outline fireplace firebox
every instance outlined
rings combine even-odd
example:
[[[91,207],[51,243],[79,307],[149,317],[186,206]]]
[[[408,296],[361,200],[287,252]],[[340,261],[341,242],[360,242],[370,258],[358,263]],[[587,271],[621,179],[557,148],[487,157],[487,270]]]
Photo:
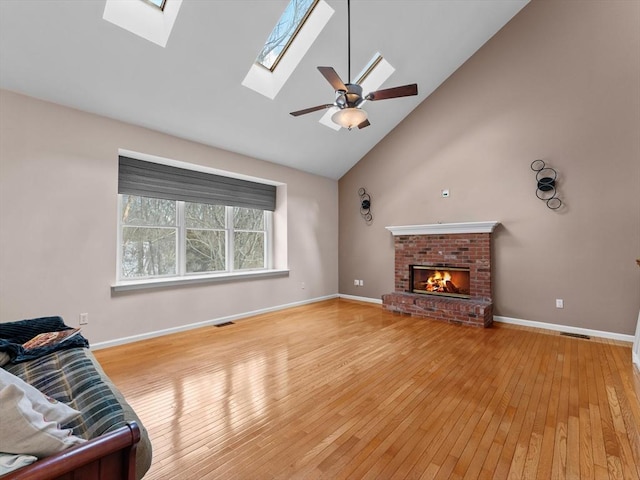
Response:
[[[410,271],[410,292],[420,294],[445,296],[461,298],[470,298],[470,268],[464,268],[441,266],[409,265]]]

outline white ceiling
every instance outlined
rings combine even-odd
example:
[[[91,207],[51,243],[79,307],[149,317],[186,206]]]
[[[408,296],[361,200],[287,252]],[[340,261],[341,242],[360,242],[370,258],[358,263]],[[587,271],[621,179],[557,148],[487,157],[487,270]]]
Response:
[[[352,72],[358,73],[377,51],[397,69],[381,88],[418,83],[419,96],[370,102],[365,107],[372,125],[362,130],[333,130],[318,123],[323,111],[295,118],[288,112],[334,101],[333,89],[315,67],[319,65],[333,66],[345,82],[347,75],[347,37],[346,0],[325,0],[336,12],[274,101],[240,85],[257,54],[289,0],[184,0],[165,49],[103,20],[105,0],[0,0],[0,87],[246,155],[336,179],[343,175],[507,22],[529,1],[523,0],[352,0],[351,4]]]

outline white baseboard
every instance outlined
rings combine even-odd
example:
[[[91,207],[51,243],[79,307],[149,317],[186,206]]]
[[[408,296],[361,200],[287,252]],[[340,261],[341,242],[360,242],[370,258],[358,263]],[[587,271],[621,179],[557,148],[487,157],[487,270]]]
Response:
[[[338,298],[338,294],[335,294],[282,305],[275,306],[243,313],[204,321],[151,332],[97,343],[91,345],[91,350],[96,350],[125,344],[189,330],[233,321],[261,314],[268,313],[294,307],[318,302],[331,299]]]
[[[378,299],[374,298],[357,296],[342,294],[338,294],[339,298],[364,302],[378,304],[382,304],[382,299]]]
[[[632,335],[610,332],[589,329],[534,321],[513,318],[500,316],[493,316],[494,321],[504,323],[543,329],[586,335],[596,337],[612,339],[632,343],[634,339]]]
[[[638,318],[632,351],[632,362],[640,372],[640,313],[639,311]]]
[[[329,295],[252,311],[180,326],[112,340],[92,344],[91,349],[96,350],[121,345],[197,328],[229,322],[257,315],[332,299],[339,298],[377,304],[383,304],[381,299],[341,294]],[[597,337],[606,338],[633,343],[635,337],[631,335],[574,327],[500,316],[494,316],[494,321],[504,323],[551,330],[582,334]],[[640,369],[640,358],[634,351],[633,356],[633,361]]]

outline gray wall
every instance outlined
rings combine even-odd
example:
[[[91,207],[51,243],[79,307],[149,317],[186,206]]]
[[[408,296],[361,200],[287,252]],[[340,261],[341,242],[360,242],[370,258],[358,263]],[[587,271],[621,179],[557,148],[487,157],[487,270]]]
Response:
[[[340,180],[340,293],[375,298],[393,290],[393,240],[385,226],[430,223],[499,220],[502,224],[493,236],[495,315],[628,334],[633,334],[640,304],[640,271],[634,261],[640,254],[640,1],[599,1],[567,2],[534,0]],[[565,205],[560,211],[551,211],[535,195],[535,176],[529,165],[538,158],[559,171],[559,194]],[[364,186],[372,195],[374,223],[368,227],[359,215],[357,189]],[[564,310],[555,309],[555,298],[564,298]],[[440,190],[450,188],[451,198],[440,198]],[[353,279],[364,279],[365,287],[353,287]]]
[[[69,325],[77,325],[79,312],[89,312],[89,324],[82,329],[92,343],[108,341],[315,299],[337,294],[338,195],[336,181],[180,139],[138,127],[5,91],[0,91],[0,277],[0,322],[47,315],[62,315]],[[275,227],[285,238],[278,246],[276,260],[279,266],[288,261],[290,277],[173,287],[112,294],[110,286],[115,281],[116,261],[118,152],[120,148],[286,183],[286,198],[278,198],[285,212],[276,212]]]

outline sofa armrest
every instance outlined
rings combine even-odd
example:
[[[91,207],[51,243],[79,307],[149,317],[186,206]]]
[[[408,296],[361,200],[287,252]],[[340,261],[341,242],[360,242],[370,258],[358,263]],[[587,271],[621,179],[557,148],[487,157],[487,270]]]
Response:
[[[77,480],[110,480],[114,479],[131,480],[136,479],[136,447],[141,438],[140,429],[135,421],[128,424],[118,429],[58,453],[42,459],[30,465],[21,468],[2,477],[2,480],[63,480],[67,478]]]

